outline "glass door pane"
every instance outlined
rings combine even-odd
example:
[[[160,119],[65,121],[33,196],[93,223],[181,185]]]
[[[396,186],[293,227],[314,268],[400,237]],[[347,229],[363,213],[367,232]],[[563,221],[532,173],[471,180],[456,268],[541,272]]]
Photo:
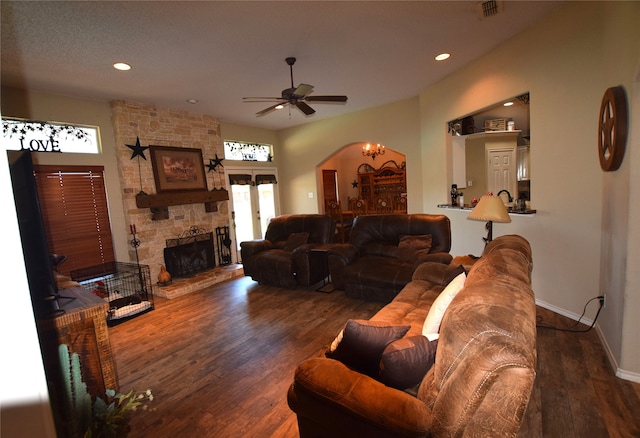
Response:
[[[246,241],[254,239],[253,222],[254,215],[251,200],[251,185],[231,185],[232,198],[233,202],[233,210],[235,213],[235,229],[237,248],[239,249],[239,242]]]
[[[260,236],[264,238],[268,224],[269,224],[270,220],[276,216],[275,209],[274,184],[261,184],[257,186],[258,195],[259,213]]]
[[[264,238],[269,221],[278,215],[278,201],[277,184],[270,184],[246,185],[237,184],[229,185],[232,203],[230,207],[231,223],[235,237],[238,260],[240,256],[240,242]],[[234,174],[251,175],[251,181],[255,184],[257,174],[269,174],[276,175],[276,169],[266,168],[255,170],[244,168],[236,168],[229,166],[224,170],[230,175]]]

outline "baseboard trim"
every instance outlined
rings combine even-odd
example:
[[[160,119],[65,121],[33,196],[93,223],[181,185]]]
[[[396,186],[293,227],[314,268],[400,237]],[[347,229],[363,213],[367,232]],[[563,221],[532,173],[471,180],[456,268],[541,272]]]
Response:
[[[536,305],[552,311],[556,313],[569,318],[577,322],[580,318],[580,315],[572,312],[566,311],[566,310],[550,304],[540,300],[536,299],[535,301]],[[581,322],[589,326],[593,323],[593,320],[583,317]]]
[[[615,373],[616,377],[633,382],[640,383],[640,374],[638,373],[627,371],[620,368],[599,325],[597,323],[594,327],[611,365],[611,366]],[[542,301],[536,299],[535,302],[539,306],[571,319],[578,321],[580,317],[580,315],[574,313]],[[593,323],[593,320],[584,317],[581,322],[589,326]]]

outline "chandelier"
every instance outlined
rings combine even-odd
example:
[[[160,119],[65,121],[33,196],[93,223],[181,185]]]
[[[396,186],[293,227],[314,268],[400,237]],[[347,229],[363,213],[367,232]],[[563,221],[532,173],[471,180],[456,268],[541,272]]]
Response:
[[[372,145],[368,143],[367,144],[362,146],[362,155],[365,156],[371,156],[374,161],[377,155],[378,156],[384,155],[386,151],[384,146],[379,144],[375,145]]]

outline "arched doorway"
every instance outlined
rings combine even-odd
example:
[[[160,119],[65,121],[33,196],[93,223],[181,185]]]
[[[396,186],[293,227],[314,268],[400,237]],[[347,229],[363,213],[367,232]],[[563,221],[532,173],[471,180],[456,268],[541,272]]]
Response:
[[[379,204],[385,203],[388,210],[406,212],[406,156],[385,145],[383,154],[373,154],[372,149],[377,151],[377,144],[362,142],[356,142],[345,145],[317,166],[319,211],[326,212],[326,200],[337,199],[342,206],[344,210],[351,210],[350,201],[363,198],[367,200],[369,212],[376,212],[383,206]],[[369,144],[369,155],[365,155],[367,150]]]

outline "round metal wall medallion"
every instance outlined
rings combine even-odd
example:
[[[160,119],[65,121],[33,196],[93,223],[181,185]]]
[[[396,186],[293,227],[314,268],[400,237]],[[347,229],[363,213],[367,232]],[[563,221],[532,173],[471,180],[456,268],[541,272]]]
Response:
[[[601,168],[605,171],[614,171],[619,168],[623,160],[625,151],[627,135],[627,106],[625,90],[622,86],[608,88],[604,94],[600,108],[598,140],[598,151]]]

